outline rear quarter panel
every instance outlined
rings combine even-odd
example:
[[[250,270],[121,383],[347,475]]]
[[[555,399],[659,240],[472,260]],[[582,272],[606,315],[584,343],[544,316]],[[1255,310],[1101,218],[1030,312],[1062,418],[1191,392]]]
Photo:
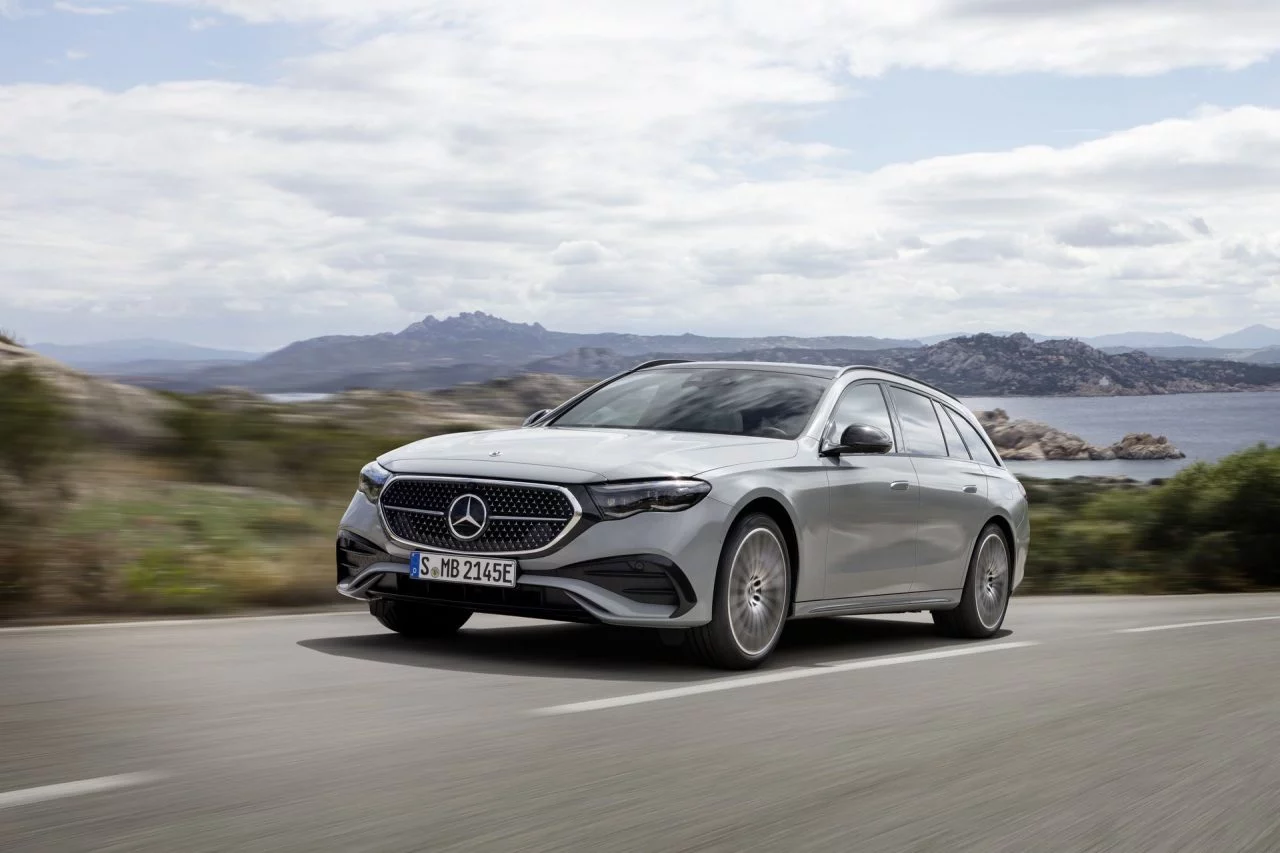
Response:
[[[1014,558],[1012,587],[1015,589],[1023,582],[1031,536],[1028,505],[1024,489],[1014,475],[1005,469],[997,469],[984,465],[988,486],[988,498],[993,515],[1006,519],[1013,533]]]

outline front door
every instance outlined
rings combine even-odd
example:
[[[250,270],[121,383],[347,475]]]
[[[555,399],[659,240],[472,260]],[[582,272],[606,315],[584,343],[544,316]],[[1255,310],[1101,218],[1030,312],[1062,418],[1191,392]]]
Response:
[[[851,454],[831,458],[828,476],[830,500],[825,598],[836,599],[910,592],[916,573],[916,538],[920,497],[918,479],[910,457],[900,454],[899,440],[879,381],[858,382],[845,389],[835,408],[827,436],[830,442],[837,441],[844,429],[855,422],[876,427],[894,438],[895,447],[888,454]]]

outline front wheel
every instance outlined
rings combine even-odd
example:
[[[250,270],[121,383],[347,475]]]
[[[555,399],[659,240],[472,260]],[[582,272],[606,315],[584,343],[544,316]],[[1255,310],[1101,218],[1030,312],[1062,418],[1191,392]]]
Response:
[[[986,525],[979,536],[973,552],[960,603],[956,609],[945,611],[934,611],[932,615],[936,625],[945,635],[964,638],[983,639],[991,637],[999,631],[1007,611],[1011,587],[1011,564],[1009,547],[1003,531],[996,523]]]
[[[370,612],[383,626],[404,636],[417,638],[444,637],[455,633],[471,618],[472,612],[468,610],[425,603],[383,599],[376,599],[369,602]]]
[[[742,670],[756,667],[768,657],[780,638],[790,603],[791,566],[784,536],[778,524],[766,514],[751,514],[739,520],[733,527],[722,551],[718,569],[711,622],[689,631],[689,645],[696,656],[706,663],[720,668]]]

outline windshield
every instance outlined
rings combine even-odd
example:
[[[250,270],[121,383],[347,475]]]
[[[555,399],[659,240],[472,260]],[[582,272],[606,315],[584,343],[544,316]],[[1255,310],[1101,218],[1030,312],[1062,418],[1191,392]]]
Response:
[[[794,440],[804,430],[829,381],[800,374],[738,368],[667,368],[628,375],[612,382],[571,407],[552,422],[552,426],[655,430],[738,435]]]

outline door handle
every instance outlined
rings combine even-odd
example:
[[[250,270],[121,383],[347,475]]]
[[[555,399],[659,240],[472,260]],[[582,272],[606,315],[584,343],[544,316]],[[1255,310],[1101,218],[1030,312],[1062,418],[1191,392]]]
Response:
[[[901,491],[909,489],[909,481],[895,481],[890,483],[890,489]]]
[[[965,485],[963,488],[963,492],[969,494],[976,494],[979,488],[975,485]]]

